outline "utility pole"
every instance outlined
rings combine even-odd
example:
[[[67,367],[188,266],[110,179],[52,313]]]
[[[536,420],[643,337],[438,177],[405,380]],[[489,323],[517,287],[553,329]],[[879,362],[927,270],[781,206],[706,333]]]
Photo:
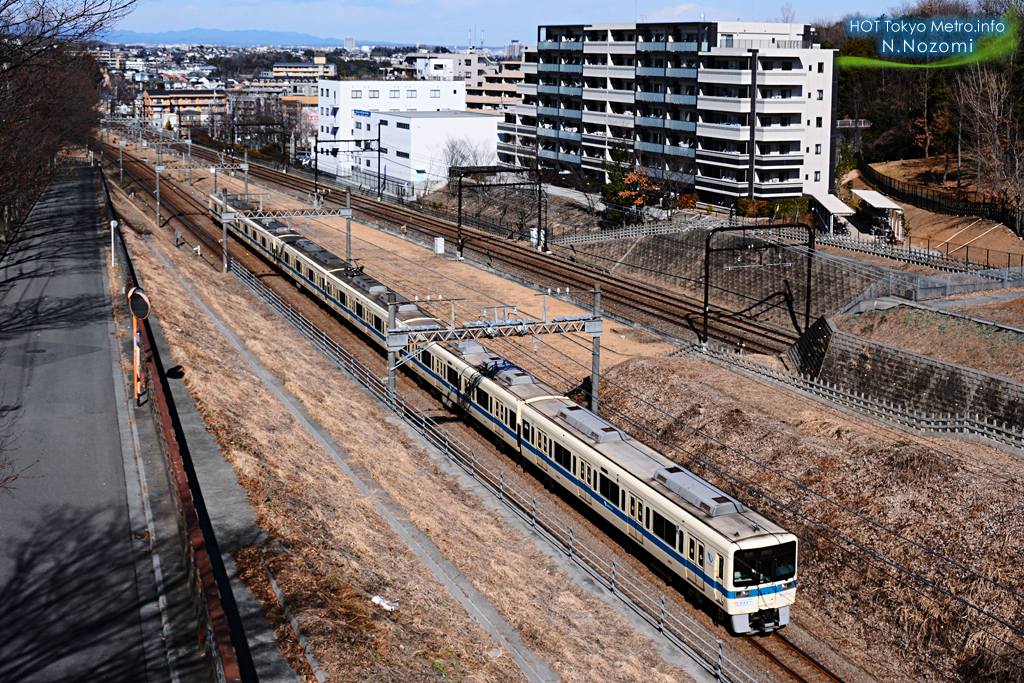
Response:
[[[228,193],[225,191],[222,195],[222,211],[221,215],[222,227],[222,273],[228,273],[228,222],[234,219],[234,215],[228,203]]]
[[[160,163],[160,150],[159,146],[156,146],[156,163],[155,167],[156,177],[156,200],[157,204],[156,217],[157,227],[160,227],[161,215],[160,188],[160,173],[165,169]]]
[[[346,187],[346,207],[349,211],[349,217],[346,218],[346,261],[351,264],[351,189]]]
[[[463,197],[462,193],[463,185],[463,174],[460,172],[458,182],[458,209],[457,232],[457,261],[464,261],[463,250],[462,223],[463,202],[462,204]]]
[[[124,188],[123,187],[123,148],[126,144],[123,139],[119,138],[118,142],[119,146],[119,159],[120,181],[120,187]]]
[[[383,189],[382,182],[381,150],[381,141],[380,122],[378,119],[377,132],[377,152],[378,160],[377,170],[378,178],[378,201],[381,201]]]
[[[244,170],[245,201],[248,202],[249,198],[248,185],[248,167],[247,154],[248,150],[246,147],[244,154],[244,162],[243,166]]]

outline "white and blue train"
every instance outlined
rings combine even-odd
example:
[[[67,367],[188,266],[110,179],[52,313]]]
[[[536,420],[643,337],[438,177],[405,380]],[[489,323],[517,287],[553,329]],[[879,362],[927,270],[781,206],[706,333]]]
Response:
[[[714,615],[734,634],[767,633],[786,626],[797,591],[797,538],[793,534],[560,393],[476,341],[433,344],[404,364],[443,398],[452,403],[570,495],[608,522],[648,555],[661,574],[705,601]],[[376,346],[386,346],[389,289],[351,264],[273,218],[247,218],[242,214],[228,225],[235,236],[358,329]],[[398,324],[409,327],[444,324],[396,292]],[[212,217],[219,221],[225,196],[210,195]],[[235,213],[253,209],[229,194],[228,201]]]

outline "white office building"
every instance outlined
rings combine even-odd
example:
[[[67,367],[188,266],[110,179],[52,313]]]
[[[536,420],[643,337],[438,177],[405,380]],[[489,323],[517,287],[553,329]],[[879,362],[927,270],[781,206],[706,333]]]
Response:
[[[314,141],[317,151],[317,163],[320,172],[344,176],[352,172],[356,133],[356,111],[363,117],[366,113],[387,112],[439,112],[466,111],[466,90],[464,81],[354,81],[320,80],[318,84],[318,131]]]
[[[483,113],[462,111],[376,112],[357,110],[354,119],[355,137],[360,140],[350,160],[353,179],[368,187],[376,187],[379,182],[385,186],[388,193],[414,197],[440,187],[447,181],[450,161],[456,156],[468,158],[473,165],[492,165],[497,163],[497,117]],[[457,156],[449,151],[453,146],[459,150]]]

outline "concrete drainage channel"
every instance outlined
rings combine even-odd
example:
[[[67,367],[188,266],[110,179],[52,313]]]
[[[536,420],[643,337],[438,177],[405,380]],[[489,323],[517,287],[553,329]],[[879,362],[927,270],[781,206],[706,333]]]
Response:
[[[574,539],[573,528],[565,525],[533,498],[504,482],[504,473],[492,471],[478,462],[473,451],[422,412],[408,405],[401,394],[390,392],[386,383],[300,313],[296,311],[242,265],[232,259],[230,271],[259,298],[315,345],[323,354],[354,379],[383,405],[390,409],[534,529],[558,550],[569,557],[646,621],[658,629],[666,639],[688,655],[707,671],[721,680],[737,683],[757,683],[757,679],[740,667],[728,652],[730,647],[685,614],[674,614],[665,607],[664,596],[657,596],[636,577],[626,572],[613,560],[609,562]]]

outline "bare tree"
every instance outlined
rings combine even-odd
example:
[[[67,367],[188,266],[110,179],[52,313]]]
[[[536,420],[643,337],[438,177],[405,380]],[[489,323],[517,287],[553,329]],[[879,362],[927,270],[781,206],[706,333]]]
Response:
[[[791,2],[787,1],[781,5],[779,21],[782,23],[793,23],[796,16],[795,10]]]

